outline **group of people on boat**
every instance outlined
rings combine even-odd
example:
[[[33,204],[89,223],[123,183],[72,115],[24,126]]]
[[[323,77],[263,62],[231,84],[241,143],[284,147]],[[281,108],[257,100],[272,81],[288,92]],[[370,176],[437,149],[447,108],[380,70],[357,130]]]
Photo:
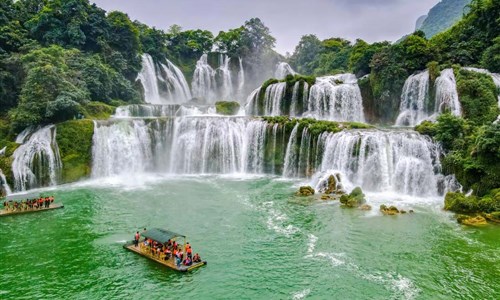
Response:
[[[145,252],[150,255],[166,261],[173,259],[177,267],[181,267],[181,264],[185,266],[190,266],[194,263],[198,263],[202,261],[198,253],[193,254],[191,245],[187,242],[184,246],[179,244],[174,240],[170,240],[163,244],[159,242],[153,240],[149,238],[145,238],[141,243],[140,239],[140,235],[138,231],[134,238],[134,243],[135,247],[140,246],[142,252]]]
[[[13,201],[11,200],[3,202],[3,206],[6,211],[21,211],[34,210],[46,208],[49,208],[54,201],[54,196],[48,197],[43,197],[32,199],[28,199],[20,201]]]

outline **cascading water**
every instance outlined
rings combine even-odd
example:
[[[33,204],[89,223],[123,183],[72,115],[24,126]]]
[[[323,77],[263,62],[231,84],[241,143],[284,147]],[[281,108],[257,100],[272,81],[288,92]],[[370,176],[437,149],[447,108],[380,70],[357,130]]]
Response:
[[[288,75],[295,75],[296,73],[288,63],[284,62],[281,62],[277,64],[274,76],[275,76],[276,79],[286,79],[284,78]]]
[[[217,101],[221,100],[232,101],[244,99],[245,89],[245,73],[243,65],[243,60],[239,57],[239,65],[237,77],[233,76],[230,66],[231,59],[225,54],[219,54],[219,66],[215,71],[208,63],[208,54],[203,54],[197,63],[192,82],[193,96],[197,98],[202,99],[208,104],[212,104]]]
[[[1,169],[0,170],[0,197],[2,197],[11,194],[12,192],[7,182],[7,180]]]
[[[438,114],[442,113],[446,111],[450,111],[453,115],[457,116],[461,116],[462,112],[456,85],[456,82],[453,69],[449,68],[442,71],[440,76],[436,80],[435,84],[436,92],[436,103],[435,112]]]
[[[12,169],[14,177],[14,187],[16,191],[22,191],[33,188],[50,185],[56,185],[62,164],[60,158],[58,146],[56,140],[56,129],[54,125],[50,125],[27,134],[23,133],[22,144],[14,151],[13,158]]]
[[[410,76],[406,81],[404,85],[401,97],[400,112],[395,124],[398,126],[415,126],[430,116],[428,108],[427,110],[429,98],[429,73],[426,69],[426,71]]]
[[[191,93],[189,87],[183,74],[171,61],[166,60],[166,65],[161,63],[155,64],[153,58],[148,54],[143,54],[142,59],[142,68],[136,79],[141,82],[144,90],[144,98],[145,102],[153,104],[158,104],[181,103],[191,99]]]
[[[177,174],[236,173],[259,173],[264,171],[263,160],[264,143],[266,123],[261,121],[250,121],[244,118],[210,117],[179,117],[174,119],[164,120],[141,120],[101,121],[96,123],[93,144],[93,177],[99,177],[149,171],[156,172],[168,172]]]
[[[158,104],[162,103],[158,86],[158,82],[156,68],[155,64],[152,57],[148,54],[142,54],[142,68],[138,75],[137,80],[141,82],[144,90],[144,98],[147,103]]]
[[[285,97],[286,86],[285,82],[273,84],[268,86],[265,92],[264,102],[265,104],[265,109],[264,113],[268,116],[277,116],[283,114],[282,110],[284,97]]]
[[[181,103],[186,101],[192,98],[190,90],[186,80],[183,74],[178,67],[174,65],[171,61],[167,60],[167,65],[160,64],[162,68],[165,73],[162,81],[166,84],[166,88],[167,94],[166,99],[167,103]]]
[[[439,179],[443,177],[439,173],[441,168],[439,158],[441,153],[439,147],[428,138],[412,131],[382,131],[368,130],[366,131],[344,131],[338,134],[324,133],[319,137],[318,149],[321,153],[321,162],[318,168],[319,172],[327,172],[333,174],[340,172],[351,186],[361,186],[365,191],[384,192],[391,191],[407,195],[418,196],[438,196]]]
[[[306,106],[307,110],[303,116],[326,120],[337,121],[347,121],[364,122],[364,114],[363,110],[361,92],[357,83],[357,78],[352,74],[338,74],[340,75],[320,77],[316,78],[316,82],[309,90],[309,95]]]
[[[234,94],[233,84],[231,72],[229,65],[231,59],[227,55],[223,54],[219,54],[219,61],[220,65],[216,72],[220,81],[220,94],[221,100],[234,100],[230,98],[232,98]]]
[[[245,99],[245,71],[243,65],[243,61],[241,57],[239,59],[238,82],[238,99]]]
[[[197,98],[206,99],[206,101],[211,102],[215,101],[216,95],[215,91],[216,87],[215,76],[215,72],[212,67],[208,63],[208,54],[203,54],[196,64],[196,68],[193,77],[192,84],[193,96]]]

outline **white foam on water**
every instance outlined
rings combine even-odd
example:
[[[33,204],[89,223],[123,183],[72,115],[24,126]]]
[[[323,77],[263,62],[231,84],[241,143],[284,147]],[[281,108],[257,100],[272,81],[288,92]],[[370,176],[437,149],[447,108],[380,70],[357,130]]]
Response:
[[[260,209],[268,214],[266,223],[269,230],[272,230],[279,234],[286,236],[284,237],[289,237],[296,233],[300,232],[300,229],[290,224],[287,225],[286,223],[288,220],[288,216],[284,213],[274,208],[274,201],[263,202]]]
[[[311,289],[304,289],[304,290],[293,293],[292,298],[294,300],[298,300],[306,298],[310,293],[311,291]]]
[[[410,279],[400,275],[401,274],[395,274],[388,273],[384,274],[363,274],[361,278],[383,285],[387,289],[393,292],[392,298],[404,299],[409,300],[414,299],[420,294],[420,290]]]
[[[318,241],[318,237],[312,234],[309,234],[308,236],[309,238],[308,243],[308,247],[307,252],[308,254],[312,254],[314,251],[317,241]]]

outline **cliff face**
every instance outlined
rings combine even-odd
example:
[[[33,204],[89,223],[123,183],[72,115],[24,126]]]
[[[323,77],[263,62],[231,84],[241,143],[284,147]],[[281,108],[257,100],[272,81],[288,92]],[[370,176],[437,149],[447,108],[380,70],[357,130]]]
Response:
[[[417,21],[417,30],[421,30],[425,33],[427,38],[430,38],[435,35],[446,30],[452,26],[458,21],[459,21],[466,12],[466,6],[470,4],[471,0],[443,0],[432,8],[427,15],[424,20],[420,17]],[[420,22],[421,22],[421,26],[418,26]]]

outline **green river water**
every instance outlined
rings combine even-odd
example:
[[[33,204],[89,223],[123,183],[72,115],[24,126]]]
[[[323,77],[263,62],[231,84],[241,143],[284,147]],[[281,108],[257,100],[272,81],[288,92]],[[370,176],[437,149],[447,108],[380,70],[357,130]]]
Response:
[[[142,182],[132,181],[132,187],[112,181],[92,182],[60,187],[49,192],[65,205],[65,209],[28,215],[0,218],[0,299],[346,299],[500,299],[500,229],[497,225],[480,228],[467,228],[456,224],[451,215],[440,210],[439,203],[409,205],[416,213],[393,217],[379,215],[376,210],[371,212],[343,209],[335,202],[310,201],[293,197],[298,183],[269,177],[240,178],[208,177],[162,177]],[[188,274],[174,272],[121,248],[124,241],[132,239],[135,231],[144,227],[163,227],[186,234],[195,252],[199,252],[208,265]]]

